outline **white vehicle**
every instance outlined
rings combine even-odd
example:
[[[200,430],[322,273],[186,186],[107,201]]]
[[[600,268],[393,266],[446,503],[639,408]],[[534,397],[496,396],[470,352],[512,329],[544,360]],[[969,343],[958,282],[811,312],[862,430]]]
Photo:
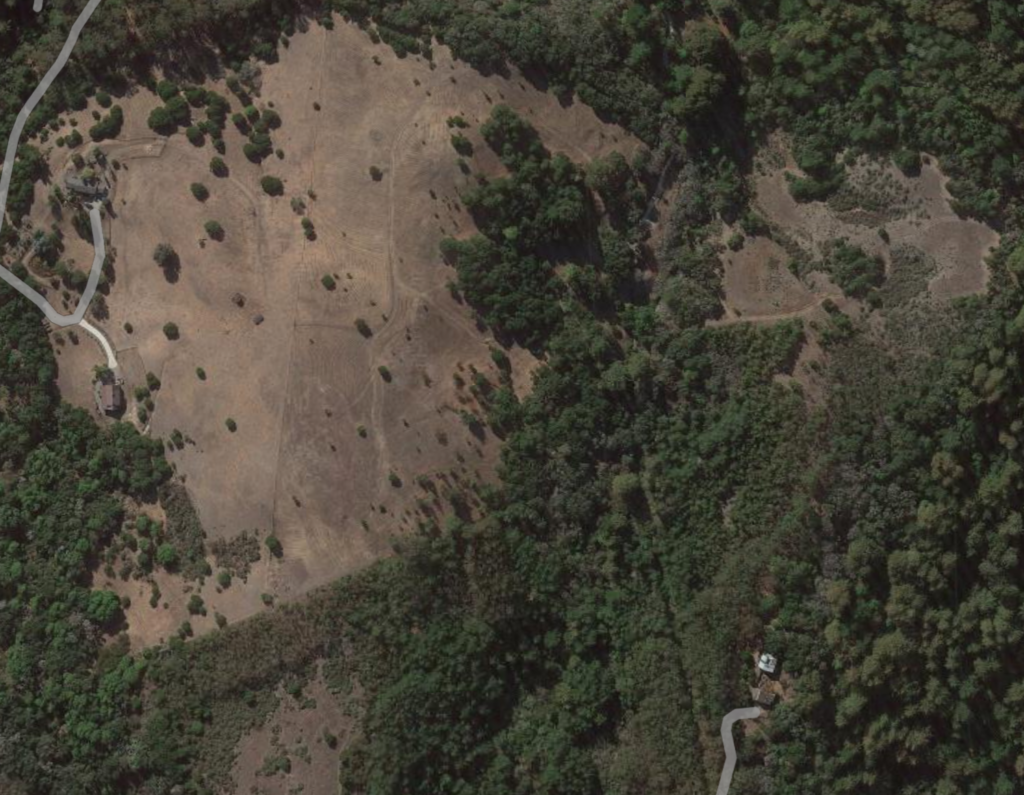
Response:
[[[770,675],[775,673],[778,663],[777,658],[772,655],[767,653],[761,654],[757,664],[758,669]]]

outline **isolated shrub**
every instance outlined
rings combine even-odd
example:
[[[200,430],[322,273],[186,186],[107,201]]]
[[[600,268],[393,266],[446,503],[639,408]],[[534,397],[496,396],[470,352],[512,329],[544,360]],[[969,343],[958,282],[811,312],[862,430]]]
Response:
[[[364,337],[367,338],[371,337],[373,333],[371,328],[365,320],[361,318],[357,318],[355,321],[355,325],[360,334]]]
[[[214,220],[209,220],[204,225],[204,229],[207,235],[213,240],[220,241],[224,239],[224,229],[218,221]]]
[[[146,377],[147,388],[152,391],[158,391],[161,387],[161,380],[152,372],[147,372]]]
[[[244,112],[245,116],[250,123],[255,123],[260,117],[260,112],[254,105],[249,105],[244,108]]]
[[[277,537],[273,535],[270,535],[266,538],[265,543],[268,549],[273,556],[279,558],[283,555],[283,548],[281,543]]]
[[[389,383],[392,381],[393,377],[389,370],[386,366],[382,365],[378,367],[378,372],[384,381]]]
[[[168,340],[177,340],[180,336],[180,331],[176,324],[172,322],[167,322],[163,327],[163,332]]]
[[[77,129],[72,131],[69,135],[65,137],[65,142],[68,148],[76,148],[84,143],[84,139],[80,132]],[[78,166],[80,169],[82,166]]]
[[[232,579],[231,575],[228,571],[222,570],[217,574],[217,583],[222,589],[227,588],[231,585]]]
[[[195,182],[190,185],[190,190],[193,196],[199,201],[203,202],[207,200],[210,195],[208,189],[201,183]]]
[[[284,184],[279,178],[268,175],[261,178],[260,184],[264,192],[271,196],[279,196],[283,194],[284,190]]]
[[[303,217],[301,223],[305,236],[309,240],[315,240],[316,236],[315,228],[313,222],[307,217]]]
[[[186,128],[186,137],[191,144],[195,146],[202,146],[205,142],[205,137],[203,131],[197,126],[193,125]]]
[[[112,101],[111,95],[104,91],[98,91],[96,95],[97,104],[106,109],[111,107]]]
[[[175,250],[170,244],[164,243],[160,243],[155,248],[153,254],[153,259],[161,268],[172,264],[177,257]]]
[[[383,171],[378,167],[374,165],[370,167],[369,172],[371,178],[375,181],[381,181],[384,175]]]
[[[322,284],[327,290],[332,291],[336,289],[336,282],[330,274],[326,274],[322,277],[321,282]]]
[[[211,158],[209,167],[212,174],[218,177],[227,177],[229,173],[228,167],[224,160],[220,157],[216,156]]]
[[[196,367],[196,374],[199,380],[205,381],[207,377],[206,371],[201,367]]]
[[[237,430],[237,424],[232,418],[228,418],[225,420],[225,424],[228,430],[233,433]]]
[[[192,615],[205,615],[206,610],[204,601],[200,595],[196,594],[192,594],[187,605],[188,612]]]
[[[466,157],[472,156],[474,150],[471,142],[466,136],[457,133],[451,136],[451,143],[456,152]]]

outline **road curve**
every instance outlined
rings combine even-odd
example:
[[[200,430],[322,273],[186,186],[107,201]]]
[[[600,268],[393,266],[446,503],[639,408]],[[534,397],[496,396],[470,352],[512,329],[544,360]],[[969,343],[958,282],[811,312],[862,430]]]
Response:
[[[7,146],[0,181],[0,230],[2,228],[11,178],[20,138],[29,117],[49,87],[65,66],[83,28],[102,0],[90,0],[72,26],[67,39],[59,55],[17,116]],[[73,315],[63,315],[54,308],[36,291],[6,268],[0,267],[0,277],[37,306],[54,325],[65,327],[78,324],[82,321],[95,292],[105,255],[105,251],[99,206],[92,204],[89,210],[95,255],[85,291]],[[35,10],[41,10],[41,3],[36,3]]]
[[[732,734],[732,728],[734,723],[742,719],[757,719],[761,714],[761,709],[757,707],[735,709],[730,712],[723,718],[721,728],[721,735],[725,751],[725,760],[717,790],[716,795],[728,795],[737,759],[737,754]]]
[[[115,351],[105,336],[99,329],[83,319],[80,323],[80,327],[96,339],[103,350],[107,360],[107,367],[111,370],[117,370],[118,366]]]

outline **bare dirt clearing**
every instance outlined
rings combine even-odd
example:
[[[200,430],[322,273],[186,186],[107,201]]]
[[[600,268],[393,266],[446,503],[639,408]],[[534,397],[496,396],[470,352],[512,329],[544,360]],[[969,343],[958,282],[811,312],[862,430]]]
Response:
[[[984,259],[999,242],[999,234],[979,221],[959,218],[951,207],[945,179],[931,158],[924,158],[919,177],[906,177],[893,165],[861,158],[849,171],[848,185],[838,196],[828,202],[797,203],[790,194],[785,176],[787,171],[800,175],[780,142],[776,139],[773,150],[763,156],[759,172],[755,177],[756,205],[772,225],[781,229],[814,257],[821,256],[823,244],[840,237],[885,260],[887,271],[891,272],[893,246],[910,246],[934,259],[938,269],[927,286],[935,299],[946,300],[985,291],[988,275]],[[879,229],[884,229],[888,240],[881,236]]]
[[[446,120],[458,114],[476,128],[496,103],[506,102],[538,127],[547,146],[580,161],[618,149],[627,153],[637,145],[620,128],[604,124],[582,104],[567,107],[518,78],[485,77],[451,60],[445,48],[435,50],[435,68],[420,58],[401,59],[337,17],[334,31],[315,26],[293,37],[275,65],[264,67],[258,107],[273,105],[284,123],[271,134],[281,154],[254,166],[242,153],[243,137],[230,123],[225,131],[227,178],[210,173],[211,144],[195,147],[180,133],[165,141],[146,128],[147,115],[160,101],[146,90],[119,100],[126,119],[120,138],[100,145],[110,160],[118,160],[108,229],[117,255],[105,331],[125,361],[128,394],[150,370],[161,379],[150,431],[166,440],[177,428],[187,443],[168,454],[194,500],[211,541],[254,529],[280,538],[285,556],[258,563],[247,580],[218,593],[211,579],[201,588],[210,616],[191,619],[197,633],[212,628],[214,611],[234,621],[264,609],[262,593],[290,599],[389,553],[391,537],[413,527],[420,516],[447,511],[445,491],[492,476],[499,446],[489,431],[477,439],[458,414],[476,405],[452,374],[471,382],[474,369],[497,381],[486,335],[445,287],[455,274],[438,257],[439,240],[474,228],[457,195],[470,179],[460,172]],[[159,583],[168,607],[148,608],[148,586],[122,584],[132,597],[129,632],[134,647],[166,639],[185,618],[187,597],[169,581]],[[94,362],[77,352],[60,358],[63,384],[87,382]],[[180,256],[181,269],[168,280],[152,258],[157,243],[170,243]],[[516,390],[522,395],[534,362],[527,353],[512,352]],[[260,177],[269,174],[284,180],[285,194],[274,199],[261,190]],[[302,198],[316,238],[307,240],[290,200]],[[216,219],[226,231],[222,242],[206,239],[204,223]],[[188,190],[192,182],[204,183],[211,196],[201,203]],[[168,321],[177,324],[181,338],[169,341],[162,329]],[[36,225],[49,224],[45,201],[38,201]],[[357,318],[373,329],[368,339],[356,331]],[[223,83],[211,87],[240,107]],[[420,479],[429,478],[441,499],[421,487]],[[334,290],[321,284],[325,274],[336,280]],[[65,394],[85,404],[76,387]],[[75,116],[87,127],[90,109]],[[51,161],[67,157],[66,150],[54,150]]]
[[[239,745],[232,775],[237,793],[259,793],[263,795],[289,795],[296,792],[296,786],[301,783],[303,792],[324,793],[336,791],[339,769],[339,755],[347,743],[354,728],[354,720],[345,714],[340,698],[329,691],[322,677],[318,675],[305,687],[299,701],[281,692],[279,707],[260,728],[244,736]]]

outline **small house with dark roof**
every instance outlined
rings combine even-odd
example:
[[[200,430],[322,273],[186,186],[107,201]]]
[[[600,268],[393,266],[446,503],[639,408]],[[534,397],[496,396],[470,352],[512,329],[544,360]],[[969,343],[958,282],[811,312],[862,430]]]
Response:
[[[95,198],[99,197],[105,193],[105,186],[99,181],[91,182],[86,180],[74,173],[70,173],[65,175],[64,183],[66,188],[71,191],[86,198]]]
[[[102,373],[94,385],[94,393],[98,409],[103,413],[109,415],[119,415],[126,409],[126,402],[123,389],[119,381],[115,379],[112,373]]]

